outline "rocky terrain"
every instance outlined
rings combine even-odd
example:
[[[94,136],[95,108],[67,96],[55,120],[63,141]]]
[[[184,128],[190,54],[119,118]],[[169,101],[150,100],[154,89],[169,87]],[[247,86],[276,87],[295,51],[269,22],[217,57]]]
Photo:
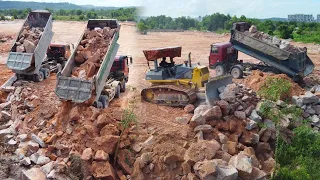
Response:
[[[220,89],[220,96],[221,100],[211,105],[203,103],[198,106],[188,105],[185,109],[159,106],[140,101],[140,89],[149,85],[143,79],[147,66],[141,50],[148,48],[158,47],[180,43],[184,45],[183,56],[192,51],[195,61],[199,61],[203,64],[207,62],[207,58],[201,57],[207,52],[210,43],[218,41],[227,41],[229,37],[213,34],[199,32],[167,33],[150,33],[146,36],[135,35],[135,26],[131,24],[124,24],[121,29],[119,43],[121,44],[119,54],[133,54],[134,62],[130,70],[129,87],[126,93],[111,103],[108,109],[100,110],[85,104],[77,105],[60,101],[54,93],[56,77],[52,76],[48,79],[39,83],[19,81],[5,92],[0,92],[0,135],[1,139],[0,148],[0,179],[32,179],[36,177],[43,179],[171,179],[269,179],[275,168],[275,151],[276,139],[279,135],[289,142],[293,135],[292,128],[299,126],[303,119],[309,119],[308,123],[315,131],[319,131],[319,91],[317,86],[307,90],[302,89],[296,84],[291,81],[292,89],[289,100],[270,102],[260,97],[257,93],[270,75],[258,72],[244,79]],[[55,40],[66,40],[75,43],[81,34],[71,36],[69,31],[78,32],[79,26],[84,24],[72,22],[71,30],[61,28],[67,23],[57,22]],[[125,129],[123,125],[131,106],[138,122],[129,124]],[[2,83],[9,78],[11,73],[3,66],[0,79]],[[278,122],[274,121],[272,117],[268,117],[266,112],[279,112],[283,113]],[[1,48],[4,47],[4,52],[8,52],[7,47],[10,43],[0,43]],[[303,115],[296,117],[291,109],[301,111]],[[278,78],[288,78],[283,75],[277,75]],[[311,54],[316,60],[317,54]],[[169,42],[162,42],[165,37]],[[192,41],[187,37],[194,37]],[[183,57],[176,61],[183,61]]]

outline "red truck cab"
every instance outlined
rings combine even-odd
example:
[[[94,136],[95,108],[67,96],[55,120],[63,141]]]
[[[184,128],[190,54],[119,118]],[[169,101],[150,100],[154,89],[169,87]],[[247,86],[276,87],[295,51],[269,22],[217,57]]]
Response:
[[[124,92],[126,87],[126,83],[128,82],[129,68],[129,60],[130,58],[130,63],[132,63],[132,57],[126,56],[116,56],[113,63],[110,73],[109,78],[112,78],[116,80],[121,82],[121,92]]]
[[[233,62],[237,60],[238,58],[238,51],[233,48],[231,43],[229,42],[223,42],[225,43],[220,43],[212,44],[211,46],[209,58],[209,67],[214,69],[215,68],[219,65],[222,65],[227,62]]]

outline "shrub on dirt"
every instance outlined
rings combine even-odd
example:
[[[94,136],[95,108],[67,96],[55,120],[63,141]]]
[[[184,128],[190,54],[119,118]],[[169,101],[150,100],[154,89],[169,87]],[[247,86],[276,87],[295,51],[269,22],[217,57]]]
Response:
[[[289,98],[290,94],[290,90],[292,86],[291,82],[289,80],[285,79],[268,77],[265,83],[258,92],[259,93],[257,94],[266,99],[274,101],[281,100],[286,100]]]
[[[68,173],[71,178],[74,179],[82,179],[84,178],[84,174],[83,165],[81,158],[79,156],[75,155],[72,154],[70,157],[70,161],[71,163],[69,169],[68,168],[69,173]]]
[[[276,155],[276,159],[278,164],[280,164],[280,168],[277,172],[273,179],[317,179],[320,177],[320,173],[319,169],[320,165],[320,158],[319,160],[320,152],[320,134],[315,132],[310,128],[306,126],[301,126],[294,130],[295,135],[293,139],[291,144],[286,143],[281,139],[278,140]]]
[[[115,164],[116,160],[118,153],[120,142],[124,132],[130,127],[135,124],[137,124],[137,117],[135,113],[134,114],[135,102],[133,99],[130,103],[129,101],[129,107],[125,109],[124,110],[122,114],[122,119],[119,123],[121,131],[119,140],[117,144],[117,146],[115,152],[114,158],[114,162]]]

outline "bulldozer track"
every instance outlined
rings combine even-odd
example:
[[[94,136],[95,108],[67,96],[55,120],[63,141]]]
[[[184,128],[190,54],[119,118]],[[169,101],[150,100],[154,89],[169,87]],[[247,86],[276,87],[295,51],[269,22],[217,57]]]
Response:
[[[195,89],[185,87],[181,86],[169,85],[159,85],[143,89],[141,93],[142,99],[148,102],[149,102],[160,105],[173,106],[173,107],[186,106],[187,104],[194,103],[196,100],[196,94]],[[153,97],[159,97],[162,95],[162,98],[165,93],[168,99],[156,99]],[[174,95],[175,97],[179,96],[179,98],[177,99],[169,99],[170,94],[172,98]],[[146,94],[149,93],[152,92],[152,99]]]

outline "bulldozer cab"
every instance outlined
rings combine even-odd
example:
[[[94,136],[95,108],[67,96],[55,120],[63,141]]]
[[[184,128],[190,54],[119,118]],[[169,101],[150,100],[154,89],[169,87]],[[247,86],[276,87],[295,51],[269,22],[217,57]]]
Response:
[[[173,58],[177,57],[181,57],[181,50],[182,48],[178,46],[174,46],[176,47],[170,47],[158,48],[149,50],[145,50],[143,51],[145,56],[147,60],[148,66],[150,69],[150,62],[153,62],[154,64],[154,69],[151,70],[157,71],[160,69],[158,68],[163,68],[174,67],[175,65],[175,61],[174,63]]]
[[[160,48],[149,50],[143,51],[147,60],[150,69],[150,63],[148,62],[153,61],[154,65],[154,69],[151,69],[146,73],[146,80],[152,83],[157,84],[181,84],[195,88],[196,87],[204,87],[204,84],[208,81],[209,77],[209,72],[208,67],[204,66],[194,65],[191,64],[191,54],[189,54],[189,59],[183,64],[175,64],[173,58],[177,57],[181,57],[181,49],[183,48],[176,46],[178,47],[172,47]],[[160,62],[158,65],[158,60]]]

